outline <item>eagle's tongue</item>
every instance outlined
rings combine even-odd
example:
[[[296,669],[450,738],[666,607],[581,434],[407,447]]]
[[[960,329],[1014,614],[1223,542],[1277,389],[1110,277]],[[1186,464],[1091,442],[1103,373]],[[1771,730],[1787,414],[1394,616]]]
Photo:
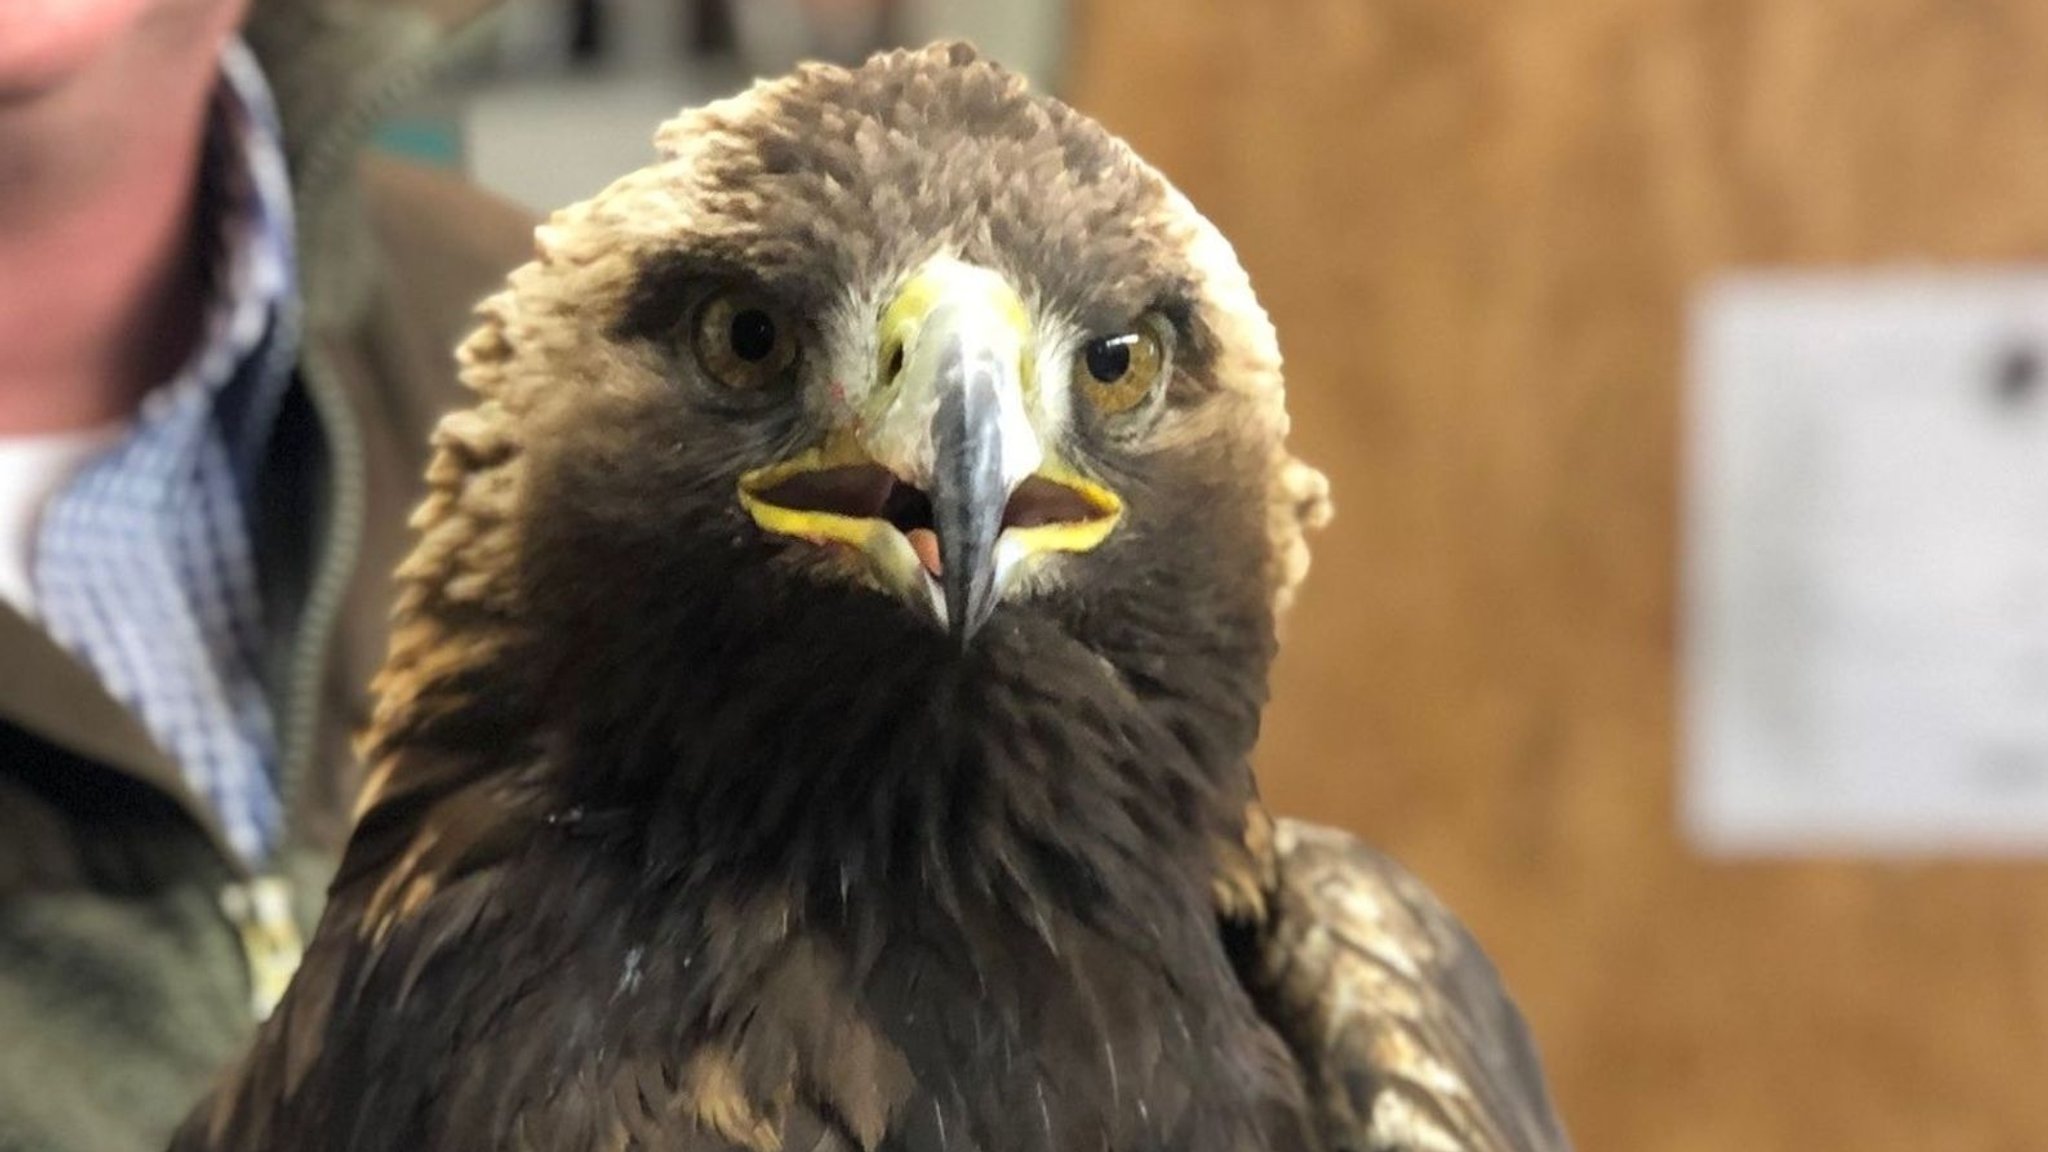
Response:
[[[909,530],[906,534],[907,539],[924,568],[934,577],[943,575],[943,565],[940,554],[938,537],[935,531],[929,528],[917,527]]]

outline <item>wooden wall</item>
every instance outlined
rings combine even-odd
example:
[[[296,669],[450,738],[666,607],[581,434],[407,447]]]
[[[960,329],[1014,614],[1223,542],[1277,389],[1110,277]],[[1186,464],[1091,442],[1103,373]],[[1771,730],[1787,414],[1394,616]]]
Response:
[[[1463,911],[1495,953],[1537,1028],[1568,1122],[1585,1152],[1798,1149],[2031,1152],[2048,1147],[2048,868],[2027,865],[1711,864],[1692,857],[1674,830],[1674,683],[1680,363],[1684,304],[1703,275],[1729,266],[2028,260],[2048,255],[2048,5],[2032,0],[1096,0],[1079,3],[1067,94],[1159,163],[1235,240],[1282,332],[1300,445],[1333,476],[1339,507],[1290,633],[1261,767],[1277,808],[1346,825],[1395,850]]]

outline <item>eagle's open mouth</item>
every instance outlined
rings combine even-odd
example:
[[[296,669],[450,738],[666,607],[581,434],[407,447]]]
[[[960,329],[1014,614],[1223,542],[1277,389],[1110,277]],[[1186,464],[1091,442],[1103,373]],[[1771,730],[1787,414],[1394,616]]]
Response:
[[[865,463],[793,472],[754,491],[759,502],[791,511],[887,522],[910,541],[927,570],[940,575],[932,502],[925,492],[877,464]],[[1082,526],[1116,518],[1121,508],[1105,490],[1085,482],[1071,483],[1038,473],[1025,479],[1007,499],[1001,523],[1003,529],[1029,530],[1063,526]]]

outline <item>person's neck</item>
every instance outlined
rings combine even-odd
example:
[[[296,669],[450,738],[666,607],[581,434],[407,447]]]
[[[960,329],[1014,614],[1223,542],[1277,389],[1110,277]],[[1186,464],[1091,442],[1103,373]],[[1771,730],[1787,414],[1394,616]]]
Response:
[[[195,58],[172,68],[116,59],[48,91],[17,99],[0,98],[0,285],[0,435],[56,432],[100,426],[130,415],[148,389],[173,374],[194,343],[204,312],[204,270],[195,215],[209,92],[216,80],[217,61]],[[147,75],[152,90],[139,94],[125,77]]]

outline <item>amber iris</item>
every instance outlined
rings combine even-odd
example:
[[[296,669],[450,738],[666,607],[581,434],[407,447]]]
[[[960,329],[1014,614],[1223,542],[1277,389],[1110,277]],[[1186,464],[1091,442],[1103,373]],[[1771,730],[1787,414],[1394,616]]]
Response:
[[[774,304],[748,293],[724,293],[708,299],[697,312],[692,334],[692,350],[701,368],[718,384],[736,391],[753,391],[768,387],[784,379],[796,361],[798,347],[795,328]]]
[[[1146,323],[1130,331],[1098,337],[1085,344],[1076,358],[1073,375],[1076,388],[1100,411],[1111,415],[1132,411],[1150,397],[1165,374],[1167,356],[1164,342],[1152,325]]]

